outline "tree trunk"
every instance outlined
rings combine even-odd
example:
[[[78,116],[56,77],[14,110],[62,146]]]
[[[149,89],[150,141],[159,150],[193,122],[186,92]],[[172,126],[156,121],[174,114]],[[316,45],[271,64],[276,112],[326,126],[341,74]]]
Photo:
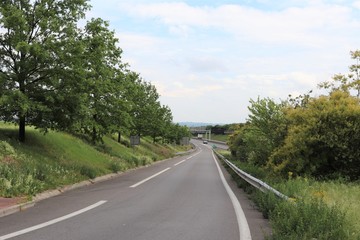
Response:
[[[18,115],[19,119],[19,141],[21,142],[25,142],[25,136],[26,118],[26,114],[24,113],[19,109]],[[25,79],[21,73],[21,76],[19,82],[19,89],[21,93],[25,95],[26,90],[25,85]]]
[[[92,141],[95,145],[97,138],[97,132],[95,126],[93,126],[92,135]]]
[[[25,142],[25,132],[26,120],[25,116],[20,116],[19,119],[19,141],[21,142]]]
[[[122,142],[121,141],[121,132],[119,130],[118,135],[118,143]]]
[[[92,134],[92,140],[93,144],[95,144],[97,140],[97,130],[95,126],[95,124],[96,123],[97,123],[97,114],[94,114],[93,116],[94,122],[95,122],[93,125]]]

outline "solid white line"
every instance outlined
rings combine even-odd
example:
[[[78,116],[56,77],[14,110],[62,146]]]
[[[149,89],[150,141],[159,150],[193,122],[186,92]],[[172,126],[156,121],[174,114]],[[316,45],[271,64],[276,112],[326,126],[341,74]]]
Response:
[[[173,165],[176,166],[180,164],[183,163],[187,160],[189,159],[184,159],[186,160],[183,160]]]
[[[170,166],[169,168],[167,168],[147,178],[131,186],[130,187],[130,188],[134,188],[146,182],[159,175],[169,170],[170,168],[171,170]]]
[[[12,238],[18,236],[49,226],[54,224],[68,219],[81,214],[97,207],[107,202],[108,201],[99,201],[99,202],[75,212],[72,213],[52,220],[38,225],[21,230],[13,233],[2,236],[0,236],[0,240],[4,240]]]
[[[249,226],[242,208],[236,196],[228,184],[225,178],[215,157],[213,152],[212,151],[213,158],[219,171],[220,177],[225,188],[230,198],[232,203],[235,210],[236,215],[238,223],[240,238],[240,240],[250,240],[252,239],[250,231]]]

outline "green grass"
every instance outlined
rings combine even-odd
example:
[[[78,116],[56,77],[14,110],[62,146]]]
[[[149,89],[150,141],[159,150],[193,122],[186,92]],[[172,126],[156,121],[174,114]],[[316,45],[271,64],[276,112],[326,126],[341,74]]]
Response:
[[[17,128],[13,125],[0,123],[0,196],[6,197],[23,196],[31,196],[42,191],[78,182],[87,179],[115,172],[125,171],[132,168],[150,164],[156,161],[172,157],[177,152],[189,150],[190,146],[179,146],[152,144],[150,139],[142,138],[140,146],[129,147],[128,138],[123,138],[122,144],[118,143],[113,136],[104,137],[104,144],[100,144],[95,146],[88,143],[81,139],[67,133],[50,131],[45,135],[31,127],[27,127],[26,132],[26,143],[21,143],[17,141]]]
[[[211,136],[211,140],[226,142],[227,142],[228,138],[229,135],[220,135],[212,134]]]
[[[264,181],[290,198],[289,202],[278,198],[273,194],[264,194],[248,184],[235,174],[232,174],[238,185],[247,191],[258,207],[263,213],[266,218],[269,218],[273,229],[273,235],[268,237],[268,239],[322,239],[326,240],[335,239],[333,240],[342,239],[356,240],[360,239],[360,183],[355,183],[347,182],[342,179],[335,181],[317,181],[313,179],[303,178],[293,178],[290,173],[288,179],[282,179],[268,174],[269,172],[253,165],[237,161],[233,161],[239,168]],[[223,151],[220,153],[230,160],[230,156],[228,152]]]

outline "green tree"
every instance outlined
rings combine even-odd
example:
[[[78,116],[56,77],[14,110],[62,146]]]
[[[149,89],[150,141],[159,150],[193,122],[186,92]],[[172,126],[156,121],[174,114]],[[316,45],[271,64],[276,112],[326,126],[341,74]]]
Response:
[[[182,126],[176,123],[171,123],[169,127],[169,128],[166,129],[165,135],[164,137],[168,143],[173,143],[180,144],[183,137],[191,137],[191,133],[189,128],[186,126]]]
[[[358,98],[352,96],[346,91],[339,91],[334,91],[328,96],[322,96],[318,98],[310,100],[306,108],[292,108],[288,110],[286,114],[289,124],[289,130],[284,145],[274,151],[270,159],[269,166],[277,172],[282,173],[285,177],[289,171],[298,175],[308,174],[325,177],[340,175],[348,177],[352,179],[358,179],[360,175],[360,103]]]
[[[113,32],[108,29],[108,23],[100,18],[90,20],[86,25],[84,31],[80,38],[84,47],[84,52],[82,55],[84,75],[83,84],[84,90],[87,94],[86,101],[82,104],[86,105],[88,110],[82,120],[81,127],[82,131],[91,136],[93,142],[101,140],[104,135],[110,133],[115,132],[119,126],[118,122],[127,122],[120,118],[127,118],[127,107],[123,95],[123,79],[124,75],[121,71],[125,66],[121,61],[122,50],[117,45],[118,41],[115,37]]]
[[[267,161],[273,150],[281,145],[286,135],[286,120],[283,111],[284,103],[275,103],[273,99],[268,98],[262,99],[258,98],[256,101],[250,100],[250,105],[248,108],[250,112],[247,125],[236,132],[236,134],[229,141],[233,143],[230,148],[233,154],[241,160],[248,161],[261,166],[266,165]]]
[[[61,97],[61,88],[67,81],[71,81],[74,77],[68,78],[70,70],[78,73],[76,65],[78,54],[76,38],[78,33],[77,28],[77,21],[84,17],[84,13],[89,7],[86,0],[1,0],[0,5],[0,78],[1,90],[0,102],[1,120],[18,123],[19,127],[19,141],[25,141],[25,128],[27,124],[46,129],[56,125],[56,118],[53,111],[54,103],[59,102]]]
[[[154,144],[156,141],[157,137],[164,137],[165,136],[167,131],[169,131],[169,127],[172,123],[173,118],[171,110],[168,106],[162,106],[161,108],[160,103],[153,106],[149,116],[148,117],[149,122],[148,123],[148,130],[150,135],[153,139]]]
[[[112,133],[118,133],[118,142],[121,143],[121,137],[122,133],[130,134],[130,129],[132,125],[131,110],[132,105],[131,98],[127,95],[132,93],[131,91],[127,91],[129,83],[126,79],[126,74],[122,71],[118,71],[116,79],[117,83],[116,84],[117,87],[114,94],[116,100],[114,104],[113,114],[113,128]]]
[[[131,133],[135,135],[135,134],[140,136],[147,135],[151,136],[151,128],[153,124],[157,121],[157,112],[161,107],[161,106],[158,100],[159,96],[155,87],[151,84],[143,80],[138,73],[133,72],[129,72],[126,77],[127,81],[127,85],[126,94],[128,96],[128,100],[131,101],[131,108],[130,113],[132,120],[132,127]]]
[[[352,59],[356,61],[357,62],[351,65],[350,64],[349,71],[351,72],[346,75],[344,74],[335,74],[332,80],[333,81],[326,81],[319,84],[320,89],[321,88],[328,89],[331,91],[338,91],[338,90],[350,92],[353,90],[356,92],[356,95],[359,99],[360,95],[360,50],[356,50],[354,51],[350,51],[350,55]]]

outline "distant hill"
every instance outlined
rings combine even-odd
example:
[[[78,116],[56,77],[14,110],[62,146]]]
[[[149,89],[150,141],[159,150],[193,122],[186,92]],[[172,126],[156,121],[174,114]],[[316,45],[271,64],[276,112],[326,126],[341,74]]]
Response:
[[[195,127],[199,127],[213,125],[217,125],[213,123],[194,122],[178,122],[178,124],[182,126]]]

